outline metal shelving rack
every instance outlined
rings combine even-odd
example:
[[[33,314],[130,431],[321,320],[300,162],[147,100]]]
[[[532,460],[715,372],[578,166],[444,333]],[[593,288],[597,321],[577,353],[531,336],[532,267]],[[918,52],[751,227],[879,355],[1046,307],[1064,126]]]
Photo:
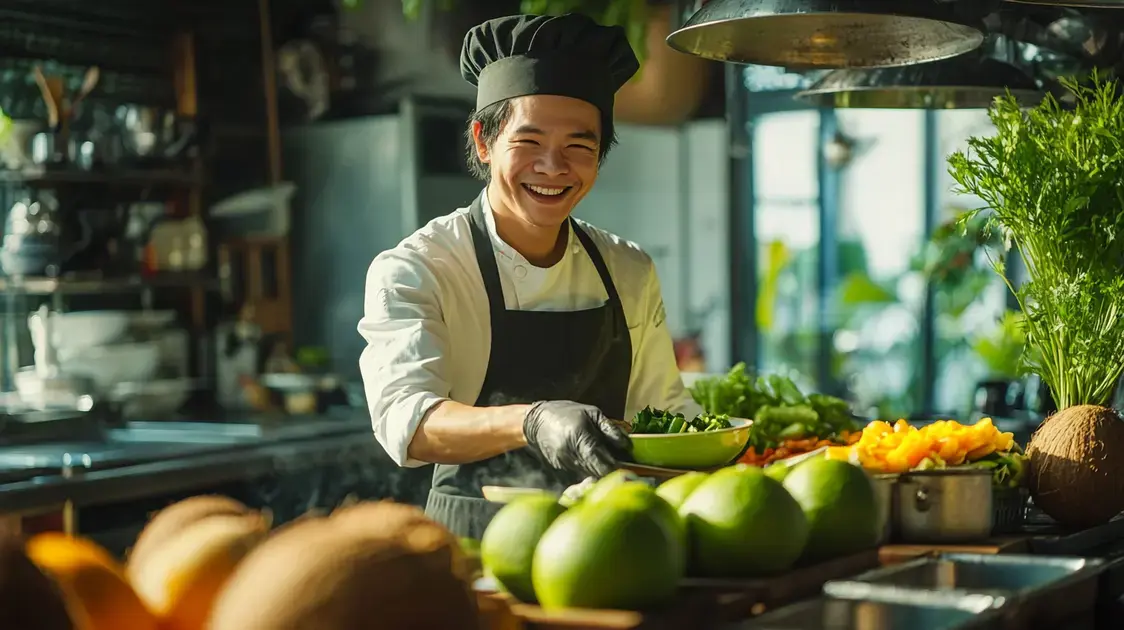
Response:
[[[86,101],[87,105],[134,103],[172,108],[183,117],[198,117],[200,96],[206,99],[213,146],[203,148],[186,168],[75,171],[34,168],[16,172],[0,170],[0,212],[11,206],[13,193],[23,189],[142,191],[147,195],[176,196],[187,217],[201,217],[214,194],[224,195],[222,182],[210,180],[204,167],[217,157],[214,146],[225,136],[243,145],[258,139],[264,146],[262,183],[278,183],[281,176],[279,129],[269,0],[234,4],[218,0],[171,0],[154,4],[135,0],[8,0],[0,10],[0,80],[14,85],[0,96],[0,105],[11,117],[44,117],[45,110],[29,70],[38,62],[54,74],[63,75],[69,86],[79,83],[87,66],[96,65],[102,70],[98,89]],[[218,302],[207,297],[219,293],[227,302],[231,297],[229,273],[222,261],[230,252],[210,239],[208,269],[198,273],[163,273],[118,277],[96,274],[72,274],[56,278],[0,278],[0,289],[7,297],[8,315],[2,342],[10,346],[14,307],[29,297],[50,299],[58,309],[66,296],[137,294],[143,305],[152,305],[154,292],[183,292],[194,338],[205,331],[218,310]],[[289,332],[291,318],[287,285],[281,292],[276,327]],[[288,259],[284,241],[272,245],[281,272],[287,271]],[[234,137],[223,130],[231,127],[254,130]],[[197,372],[208,372],[197,353],[192,359]],[[225,89],[232,79],[241,81],[239,90]],[[258,164],[241,163],[242,168],[254,173]],[[206,80],[199,81],[199,66],[203,66]],[[236,56],[220,53],[238,48]],[[4,348],[0,356],[10,356],[10,347]],[[236,249],[245,243],[230,243]]]

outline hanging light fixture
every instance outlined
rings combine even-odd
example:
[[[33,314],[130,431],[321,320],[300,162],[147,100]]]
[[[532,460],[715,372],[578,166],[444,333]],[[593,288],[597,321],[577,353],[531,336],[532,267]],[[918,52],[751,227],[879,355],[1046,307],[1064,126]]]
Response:
[[[1007,0],[1019,4],[1030,4],[1063,7],[1102,8],[1111,8],[1124,9],[1124,0]]]
[[[712,0],[705,4],[679,29],[669,35],[667,43],[678,51],[718,61],[786,67],[793,70],[892,67],[950,58],[973,50],[983,42],[983,18],[999,4],[998,0]]]
[[[988,108],[996,97],[1010,92],[1022,106],[1031,107],[1041,102],[1045,95],[1033,79],[1014,66],[999,60],[978,55],[968,55],[951,59],[898,68],[852,69],[838,70],[828,73],[810,87],[796,95],[797,99],[820,107],[851,108],[934,109],[975,109]]]

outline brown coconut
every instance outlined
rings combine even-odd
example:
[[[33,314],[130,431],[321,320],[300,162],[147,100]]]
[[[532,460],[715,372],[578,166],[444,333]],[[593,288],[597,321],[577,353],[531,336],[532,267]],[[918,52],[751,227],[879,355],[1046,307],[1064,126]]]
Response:
[[[416,506],[389,501],[368,501],[337,508],[329,518],[338,527],[354,528],[360,532],[383,537],[390,537],[410,551],[451,567],[455,575],[467,580],[471,574],[470,562],[463,552],[457,539],[451,532],[425,515],[424,511]]]
[[[133,565],[137,563],[153,549],[161,547],[168,539],[181,533],[193,523],[215,515],[245,515],[251,513],[250,509],[240,502],[228,497],[217,495],[198,495],[172,504],[156,512],[142,530],[127,557],[127,568],[131,579]]]
[[[25,553],[23,542],[15,536],[4,536],[0,541],[0,628],[27,630],[74,630],[75,626],[70,619],[61,589],[34,564]]]
[[[278,532],[246,558],[231,578],[212,609],[210,630],[459,630],[478,627],[475,597],[468,582],[454,574],[447,545],[432,546],[430,536],[411,536],[393,529],[360,527],[358,506],[349,508],[346,518],[310,519]],[[376,520],[397,521],[403,512],[390,504],[370,504],[363,511]],[[419,529],[443,528],[430,521],[410,526]]]
[[[1124,511],[1124,422],[1116,411],[1096,405],[1081,405],[1064,409],[1050,418],[1035,432],[1026,451],[1030,463],[1028,482],[1035,505],[1060,524],[1075,527],[1091,527],[1105,523]]]
[[[260,514],[236,515],[222,514],[200,520],[187,527],[182,533],[167,540],[163,545],[148,552],[133,568],[133,586],[148,608],[160,618],[168,630],[203,630],[214,602],[241,561],[269,535],[269,522]]]

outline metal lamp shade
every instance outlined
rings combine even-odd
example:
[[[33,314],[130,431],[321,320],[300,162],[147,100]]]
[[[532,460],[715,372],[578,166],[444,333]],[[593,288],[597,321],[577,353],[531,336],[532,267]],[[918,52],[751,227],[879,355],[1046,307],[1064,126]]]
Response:
[[[950,58],[976,49],[983,41],[982,11],[978,19],[966,17],[952,3],[930,0],[712,0],[703,6],[679,29],[667,37],[667,44],[678,51],[718,61],[776,66],[797,70],[848,68],[894,67]],[[968,0],[971,5],[987,3]]]
[[[827,74],[809,88],[797,94],[797,99],[823,107],[847,108],[924,109],[985,109],[992,105],[995,98],[1010,92],[1023,107],[1031,107],[1041,102],[1045,95],[1031,78],[1015,67],[998,60],[971,55],[970,56],[897,68],[835,70]]]
[[[1008,0],[1006,1],[1022,4],[1031,4],[1052,6],[1065,7],[1100,8],[1109,8],[1124,9],[1124,0]]]

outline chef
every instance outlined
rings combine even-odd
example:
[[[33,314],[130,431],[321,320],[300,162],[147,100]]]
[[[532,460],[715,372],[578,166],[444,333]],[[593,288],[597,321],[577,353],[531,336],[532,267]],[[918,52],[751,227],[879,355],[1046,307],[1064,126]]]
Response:
[[[675,361],[653,260],[634,244],[570,217],[595,183],[600,165],[615,140],[612,116],[615,93],[639,68],[623,28],[601,26],[583,15],[512,16],[484,22],[466,34],[461,55],[461,74],[478,89],[476,107],[466,130],[469,166],[487,185],[470,206],[436,219],[373,260],[366,279],[365,312],[357,328],[368,343],[359,362],[376,438],[400,467],[436,464],[426,512],[458,535],[478,539],[500,505],[483,499],[484,485],[534,487],[558,492],[587,477],[603,477],[629,456],[630,441],[618,424],[646,406],[694,413],[697,409],[686,394]]]

